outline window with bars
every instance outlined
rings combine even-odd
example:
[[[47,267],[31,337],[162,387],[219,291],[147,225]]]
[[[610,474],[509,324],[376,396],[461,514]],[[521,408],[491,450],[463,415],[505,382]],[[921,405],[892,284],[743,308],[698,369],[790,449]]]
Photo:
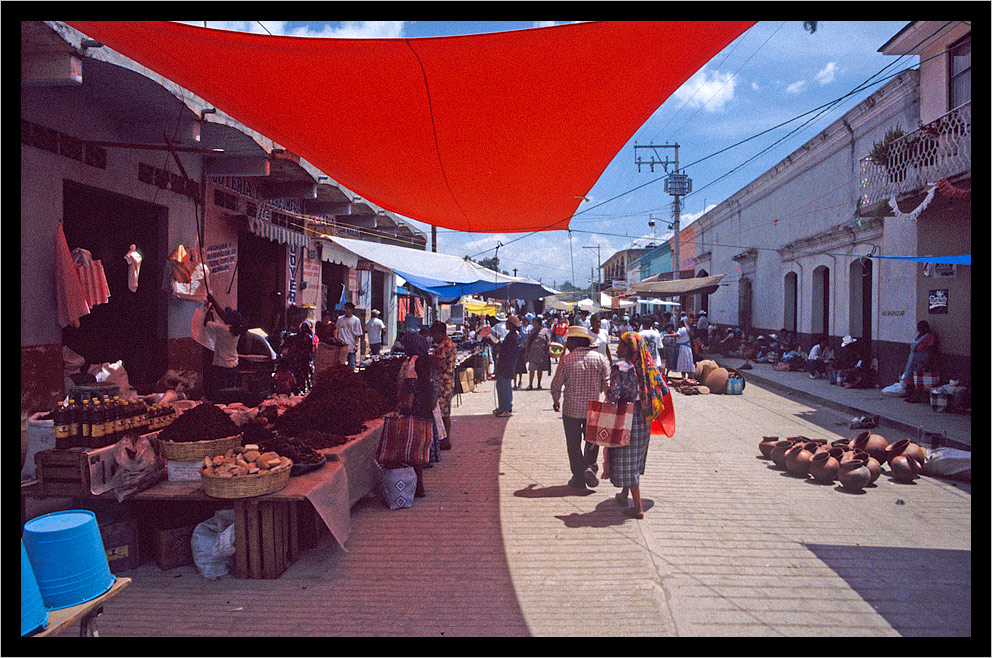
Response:
[[[971,38],[970,34],[951,47],[950,51],[949,92],[949,109],[954,109],[971,100]]]
[[[84,145],[78,140],[53,129],[21,119],[21,142],[33,146],[76,160],[97,168],[106,169],[107,163],[106,149],[98,146]]]

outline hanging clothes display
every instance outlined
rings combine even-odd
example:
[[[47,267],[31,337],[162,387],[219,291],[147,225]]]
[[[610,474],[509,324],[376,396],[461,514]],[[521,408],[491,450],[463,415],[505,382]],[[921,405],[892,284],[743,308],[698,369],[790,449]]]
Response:
[[[902,212],[898,207],[895,194],[890,198],[889,205],[893,212],[895,218],[912,221],[916,221],[919,215],[925,210],[932,200],[937,187],[934,183],[929,186],[928,192],[925,198],[918,207],[908,213]]]
[[[128,264],[128,287],[131,292],[137,291],[140,268],[143,257],[134,244],[131,244],[127,253],[125,254],[124,259]]]
[[[55,253],[54,258],[57,319],[60,329],[70,325],[80,327],[79,318],[89,313],[90,308],[86,301],[73,258],[69,250],[61,221],[58,226],[55,238]]]
[[[91,309],[96,306],[108,302],[110,293],[101,260],[93,259],[88,249],[76,248],[71,251],[77,275],[87,303]]]

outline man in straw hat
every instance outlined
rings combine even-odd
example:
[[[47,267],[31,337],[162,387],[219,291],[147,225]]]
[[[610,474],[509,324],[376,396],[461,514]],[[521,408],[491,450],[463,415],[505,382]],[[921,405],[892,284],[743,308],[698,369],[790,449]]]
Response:
[[[582,446],[586,425],[586,415],[589,401],[600,399],[600,395],[609,388],[610,364],[603,354],[590,348],[592,337],[586,328],[573,324],[565,334],[565,345],[568,353],[561,358],[551,384],[554,411],[561,410],[566,442],[566,446],[572,478],[568,482],[569,487],[585,491],[587,485],[592,488],[599,483],[594,470],[597,453],[591,450],[592,444],[587,444],[584,454]]]

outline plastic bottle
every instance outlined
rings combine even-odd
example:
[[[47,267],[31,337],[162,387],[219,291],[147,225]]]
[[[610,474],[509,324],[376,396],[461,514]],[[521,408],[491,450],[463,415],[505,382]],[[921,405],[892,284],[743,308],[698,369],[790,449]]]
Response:
[[[91,438],[91,434],[93,415],[92,405],[90,399],[84,398],[81,403],[80,412],[81,428],[80,439],[78,445],[80,447],[89,447]]]
[[[101,401],[97,398],[91,399],[90,428],[90,439],[87,445],[90,449],[104,447],[105,427],[105,421],[106,413]]]
[[[70,447],[77,447],[83,444],[81,440],[82,425],[81,414],[81,406],[74,400],[70,400],[68,408],[69,414],[69,432],[70,436],[69,443]]]
[[[55,435],[55,448],[61,450],[71,447],[69,408],[60,401],[53,411],[53,423]]]

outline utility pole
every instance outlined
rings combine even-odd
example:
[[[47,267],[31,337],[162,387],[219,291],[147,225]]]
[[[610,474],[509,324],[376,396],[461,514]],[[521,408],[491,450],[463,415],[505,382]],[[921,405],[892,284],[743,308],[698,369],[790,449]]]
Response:
[[[638,146],[635,141],[635,162],[640,173],[642,165],[649,166],[652,174],[656,165],[662,166],[667,174],[669,165],[674,166],[672,171],[665,179],[665,192],[673,196],[673,221],[671,226],[674,231],[672,261],[673,259],[673,280],[678,280],[680,276],[680,212],[681,208],[680,197],[691,192],[691,179],[685,174],[679,172],[678,155],[679,143],[671,144]],[[674,149],[674,160],[670,160],[667,155],[663,161],[658,151],[661,147]],[[651,153],[646,161],[641,158],[637,150],[649,149]]]
[[[603,286],[602,275],[601,262],[600,251],[601,245],[597,245],[594,247],[589,246],[585,246],[582,248],[591,250],[594,249],[597,251],[598,283],[598,290],[596,291],[601,291]],[[594,277],[590,282],[595,284],[597,277]]]
[[[431,227],[431,234],[432,252],[437,252],[437,228],[434,224]]]

